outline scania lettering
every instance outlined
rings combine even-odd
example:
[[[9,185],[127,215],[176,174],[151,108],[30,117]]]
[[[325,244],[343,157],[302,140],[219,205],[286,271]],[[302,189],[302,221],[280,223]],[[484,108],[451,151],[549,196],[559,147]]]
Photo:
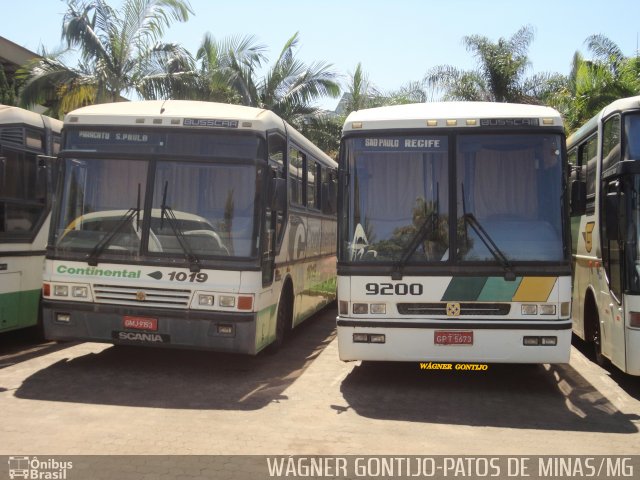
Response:
[[[118,338],[121,340],[133,341],[148,342],[157,342],[162,343],[165,341],[161,335],[157,334],[142,333],[124,332],[118,332]]]
[[[473,102],[448,102],[393,106],[363,110],[350,114],[344,125],[339,164],[338,267],[338,305],[337,334],[341,360],[485,363],[568,363],[571,338],[570,297],[571,275],[565,139],[560,114],[551,108],[527,105]]]
[[[56,156],[59,150],[62,122],[19,108],[0,105],[0,332],[38,325],[42,282],[42,267],[49,228],[51,200],[56,180]]]
[[[337,164],[273,112],[254,108],[213,103],[169,100],[126,102],[85,107],[67,114],[61,159],[61,183],[52,222],[45,263],[43,313],[46,336],[51,339],[82,340],[256,354],[268,346],[281,346],[287,332],[335,299],[336,254]]]

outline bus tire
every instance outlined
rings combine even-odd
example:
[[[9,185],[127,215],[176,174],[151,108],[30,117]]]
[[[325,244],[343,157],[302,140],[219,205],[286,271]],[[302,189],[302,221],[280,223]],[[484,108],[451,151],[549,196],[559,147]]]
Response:
[[[291,320],[292,316],[292,296],[290,284],[285,284],[278,307],[276,325],[276,337],[271,346],[272,351],[278,351],[284,344],[287,336],[291,328],[292,322]]]
[[[600,323],[597,317],[595,323],[593,326],[592,342],[593,348],[593,353],[595,361],[599,366],[604,367],[608,366],[608,361],[606,357],[602,354],[602,339]]]
[[[591,346],[591,351],[593,359],[600,366],[604,367],[609,363],[602,352],[602,338],[599,317],[596,304],[592,294],[588,293],[585,303],[585,316],[584,320],[585,328],[585,339],[588,340]]]

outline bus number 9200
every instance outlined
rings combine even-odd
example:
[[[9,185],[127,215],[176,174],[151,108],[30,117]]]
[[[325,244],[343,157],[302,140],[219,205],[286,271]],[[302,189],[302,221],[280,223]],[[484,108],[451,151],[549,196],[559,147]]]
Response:
[[[422,295],[423,291],[423,285],[418,283],[413,283],[409,284],[403,283],[367,283],[365,287],[367,295]]]

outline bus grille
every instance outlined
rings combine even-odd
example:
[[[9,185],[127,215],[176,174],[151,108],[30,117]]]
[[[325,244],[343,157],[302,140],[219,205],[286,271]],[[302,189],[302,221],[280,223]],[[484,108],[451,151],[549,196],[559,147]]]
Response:
[[[511,305],[507,303],[460,303],[460,311],[459,316],[505,316],[509,314]],[[397,306],[399,314],[406,315],[430,315],[447,316],[447,303],[399,303]]]
[[[181,290],[141,287],[133,287],[106,285],[94,285],[95,298],[97,303],[108,304],[117,304],[122,305],[158,307],[163,308],[188,308],[191,295],[191,290]]]

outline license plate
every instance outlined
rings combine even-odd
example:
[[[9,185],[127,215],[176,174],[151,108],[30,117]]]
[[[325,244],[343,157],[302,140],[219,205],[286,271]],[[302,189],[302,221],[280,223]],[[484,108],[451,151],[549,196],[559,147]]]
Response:
[[[123,328],[126,329],[142,330],[151,331],[158,331],[158,320],[154,318],[145,317],[127,316],[123,316]]]
[[[436,331],[434,334],[434,345],[473,345],[473,331]]]

